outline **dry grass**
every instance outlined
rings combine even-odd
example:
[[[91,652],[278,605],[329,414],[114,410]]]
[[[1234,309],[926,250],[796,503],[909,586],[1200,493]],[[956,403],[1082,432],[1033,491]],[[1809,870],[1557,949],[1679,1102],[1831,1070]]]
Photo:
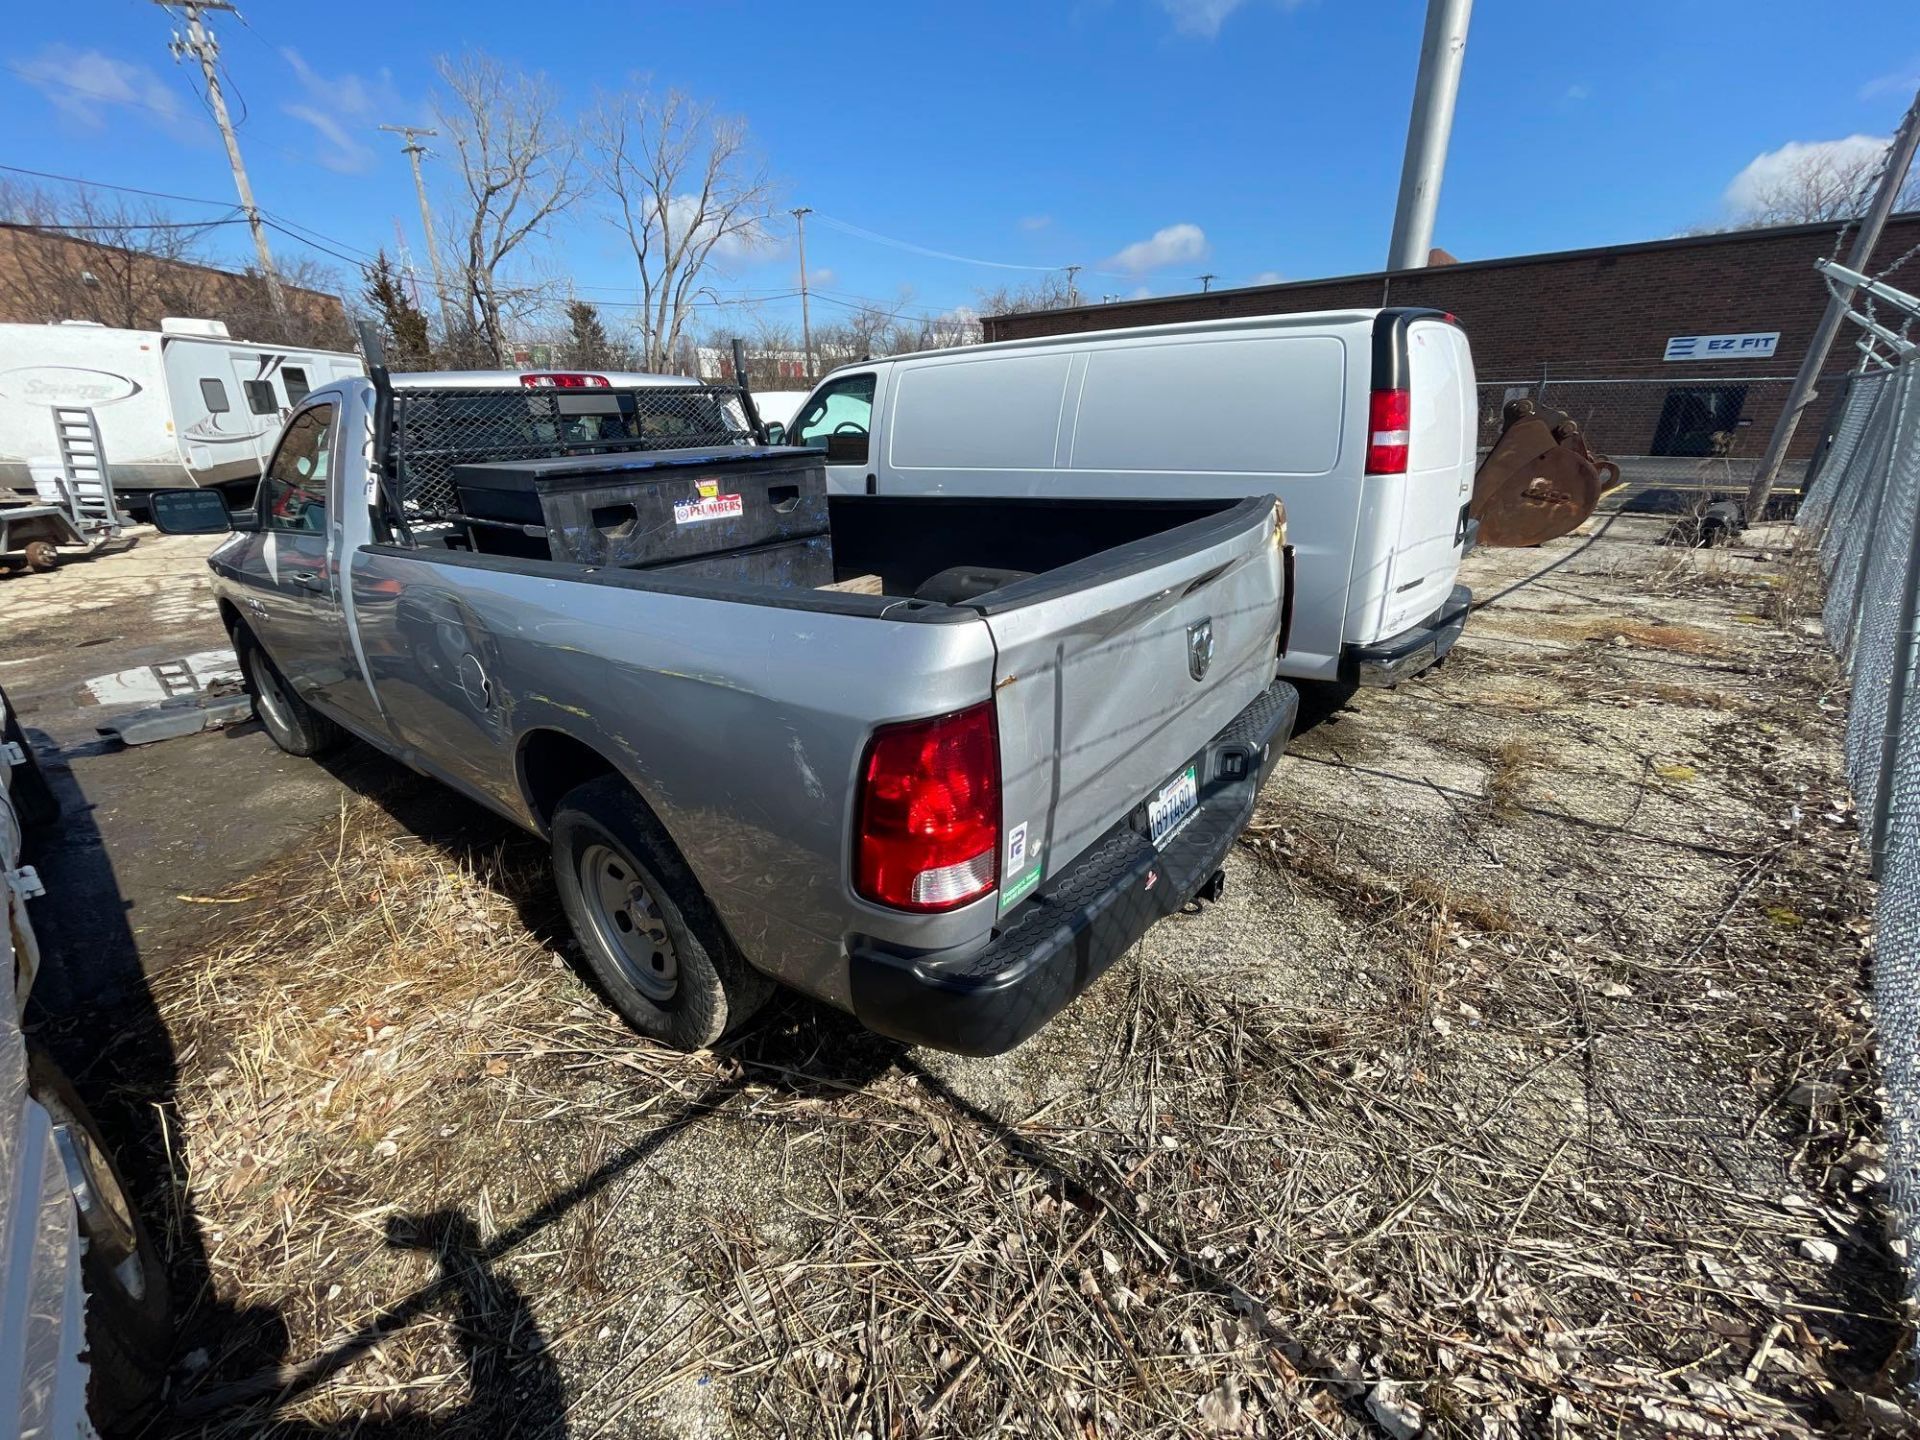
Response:
[[[159,995],[179,1052],[184,1197],[211,1276],[196,1330],[209,1348],[182,1378],[168,1433],[342,1435],[367,1422],[461,1434],[848,1436],[1393,1435],[1417,1423],[1439,1436],[1822,1433],[1890,1389],[1882,1362],[1899,1352],[1898,1286],[1875,1219],[1882,1188],[1858,876],[1816,656],[1784,641],[1727,669],[1742,593],[1678,626],[1634,620],[1635,574],[1624,551],[1562,581],[1594,597],[1567,622],[1669,657],[1656,671],[1610,645],[1544,659],[1502,642],[1496,611],[1440,675],[1357,706],[1296,744],[1231,865],[1227,903],[1169,921],[1030,1046],[995,1062],[900,1051],[812,1007],[787,1001],[726,1053],[665,1054],[624,1032],[561,958],[538,845],[433,846],[357,800],[313,848],[247,883],[252,907]],[[1553,703],[1491,726],[1479,690],[1520,677]],[[284,1354],[220,1342],[263,1307],[285,1327]],[[1794,714],[1766,733],[1686,691]],[[1684,786],[1651,770],[1676,755],[1700,775]]]

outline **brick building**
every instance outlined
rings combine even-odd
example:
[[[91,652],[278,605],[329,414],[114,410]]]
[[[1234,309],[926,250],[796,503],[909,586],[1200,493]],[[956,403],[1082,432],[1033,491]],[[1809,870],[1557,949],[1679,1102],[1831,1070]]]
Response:
[[[1674,457],[1697,468],[1701,459],[1752,460],[1763,448],[1827,298],[1813,262],[1834,252],[1836,224],[1824,222],[1551,253],[988,317],[983,322],[988,341],[1239,316],[1393,305],[1428,306],[1455,313],[1471,338],[1481,389],[1482,444],[1498,433],[1501,403],[1517,394],[1538,395],[1582,421],[1597,447],[1617,455]],[[1681,337],[1778,335],[1769,352],[1708,359],[1699,345],[1684,358],[1668,359],[1669,341]],[[1920,244],[1920,212],[1891,218],[1874,255],[1875,270]],[[1837,376],[1858,361],[1849,330],[1829,362]],[[1820,425],[1802,425],[1792,453],[1803,458],[1817,441]],[[1901,278],[1920,286],[1919,261]],[[1822,383],[1822,396],[1838,394],[1838,384]]]
[[[274,316],[260,277],[101,243],[24,224],[0,222],[0,323],[38,323],[82,319],[129,329],[157,329],[164,315],[226,320],[234,337],[258,341],[310,344],[336,349],[351,349],[352,337],[340,296],[283,282],[282,289],[290,314],[284,323]]]

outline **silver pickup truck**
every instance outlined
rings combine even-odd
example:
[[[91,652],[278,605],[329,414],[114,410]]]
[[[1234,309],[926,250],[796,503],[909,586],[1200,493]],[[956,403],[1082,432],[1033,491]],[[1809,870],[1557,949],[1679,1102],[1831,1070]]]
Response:
[[[832,584],[809,587],[550,558],[540,528],[473,519],[443,483],[448,462],[581,454],[642,465],[650,447],[680,446],[655,481],[685,488],[677,520],[724,512],[690,442],[736,459],[756,443],[737,420],[688,425],[689,404],[740,414],[711,387],[671,377],[382,372],[313,390],[290,416],[252,511],[231,515],[211,491],[157,492],[154,521],[169,533],[236,531],[210,558],[219,604],[267,733],[286,751],[311,755],[353,734],[550,839],[557,887],[586,961],[609,1000],[639,1032],[687,1048],[714,1043],[782,983],[849,1011],[878,1033],[955,1052],[996,1054],[1031,1036],[1163,916],[1218,888],[1221,866],[1295,720],[1297,693],[1275,675],[1287,618],[1284,519],[1272,498],[1178,503],[832,497]],[[582,440],[552,406],[580,386],[617,424]],[[957,566],[989,579],[932,594],[926,581]]]

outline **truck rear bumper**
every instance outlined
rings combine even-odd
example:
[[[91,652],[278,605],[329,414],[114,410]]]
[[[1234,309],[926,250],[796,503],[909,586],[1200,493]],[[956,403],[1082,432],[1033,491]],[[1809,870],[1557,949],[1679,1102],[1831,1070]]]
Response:
[[[1456,584],[1446,601],[1427,619],[1386,640],[1366,645],[1346,645],[1341,653],[1340,678],[1345,682],[1368,686],[1392,686],[1431,667],[1453,648],[1464,628],[1471,609],[1472,594],[1468,587]]]
[[[1202,782],[1197,810],[1158,850],[1128,817],[1021,905],[985,949],[957,958],[944,952],[904,956],[870,944],[854,946],[849,960],[852,1010],[866,1027],[899,1040],[957,1053],[987,1056],[1009,1050],[1034,1034],[1139,940],[1153,923],[1185,906],[1214,875],[1251,818],[1261,784],[1292,733],[1299,693],[1286,681],[1275,681],[1196,756]]]

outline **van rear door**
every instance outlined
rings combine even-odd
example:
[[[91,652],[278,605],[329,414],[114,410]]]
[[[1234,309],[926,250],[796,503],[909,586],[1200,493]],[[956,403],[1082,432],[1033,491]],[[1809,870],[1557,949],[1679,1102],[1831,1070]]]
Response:
[[[1430,617],[1448,597],[1457,577],[1465,535],[1465,509],[1470,499],[1475,457],[1477,402],[1473,366],[1466,335],[1456,324],[1437,318],[1413,320],[1406,328],[1407,383],[1410,405],[1407,469],[1401,489],[1398,530],[1391,561],[1379,637],[1393,636]]]
[[[996,647],[995,692],[1003,780],[1001,909],[1008,909],[1119,821],[1178,782],[1186,765],[1274,680],[1284,587],[1276,504],[1264,496],[1245,500],[1208,517],[1002,588],[978,602]]]

